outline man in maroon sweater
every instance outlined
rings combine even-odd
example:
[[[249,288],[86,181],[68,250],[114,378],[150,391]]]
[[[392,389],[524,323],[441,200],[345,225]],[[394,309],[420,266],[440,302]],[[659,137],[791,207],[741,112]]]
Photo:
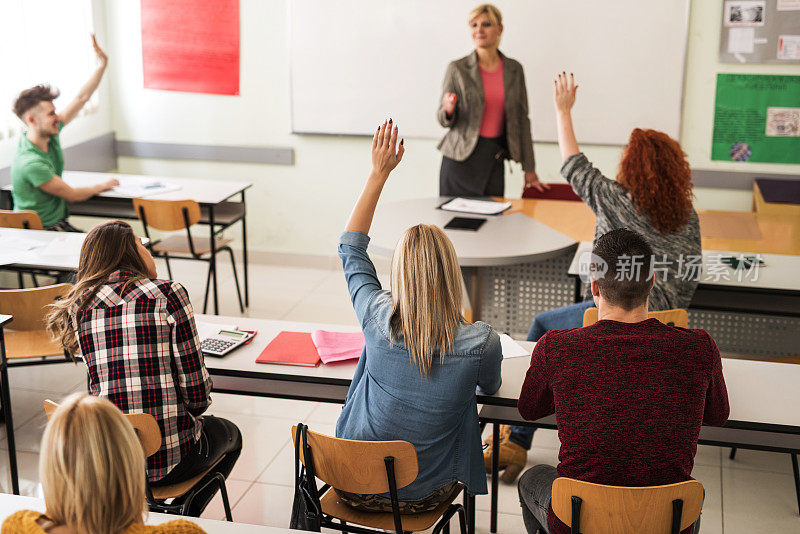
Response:
[[[648,295],[656,279],[652,271],[652,249],[640,235],[627,229],[615,229],[598,239],[593,250],[596,265],[607,264],[607,273],[593,272],[591,288],[600,318],[596,324],[583,328],[549,332],[537,342],[518,402],[519,413],[529,421],[556,413],[561,444],[558,468],[542,464],[525,471],[518,484],[523,517],[528,532],[569,533],[569,528],[555,516],[550,506],[552,482],[559,476],[616,486],[647,486],[669,484],[690,479],[701,424],[720,426],[726,422],[729,410],[719,351],[705,330],[670,327],[647,317]]]

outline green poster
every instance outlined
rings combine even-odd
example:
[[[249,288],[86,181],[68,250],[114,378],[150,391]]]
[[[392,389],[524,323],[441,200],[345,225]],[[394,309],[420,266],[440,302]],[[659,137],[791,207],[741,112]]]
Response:
[[[800,76],[717,74],[717,81],[714,124],[711,160],[781,163],[800,163]]]

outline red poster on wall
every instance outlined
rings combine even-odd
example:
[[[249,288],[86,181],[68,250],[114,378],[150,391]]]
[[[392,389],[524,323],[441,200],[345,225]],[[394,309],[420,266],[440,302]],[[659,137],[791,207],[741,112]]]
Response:
[[[239,65],[240,51],[239,0],[141,0],[141,20],[144,88],[152,89],[230,95],[239,95]]]

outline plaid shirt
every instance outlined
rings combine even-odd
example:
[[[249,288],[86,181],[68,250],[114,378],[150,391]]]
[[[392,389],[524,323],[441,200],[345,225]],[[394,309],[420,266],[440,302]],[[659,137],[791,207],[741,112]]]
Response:
[[[148,478],[155,482],[169,473],[189,451],[201,434],[202,424],[197,418],[210,406],[211,382],[203,361],[191,304],[186,290],[178,283],[166,280],[144,279],[124,285],[134,275],[118,271],[111,274],[107,283],[101,286],[85,310],[79,324],[75,324],[81,351],[88,367],[91,394],[107,398],[125,413],[144,412],[155,416],[162,434],[162,447],[147,459]]]

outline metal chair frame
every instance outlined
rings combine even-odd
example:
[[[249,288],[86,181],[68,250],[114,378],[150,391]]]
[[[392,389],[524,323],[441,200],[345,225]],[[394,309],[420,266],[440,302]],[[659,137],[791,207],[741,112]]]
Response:
[[[211,257],[205,258],[196,252],[190,228],[191,226],[189,219],[188,210],[184,207],[182,211],[189,248],[191,257],[177,256],[173,255],[172,259],[194,260],[208,262],[209,265],[204,296],[203,313],[207,313],[208,299],[213,275],[214,287],[217,288],[217,275],[214,262]],[[166,263],[169,278],[172,279],[172,275],[169,252],[160,253],[153,251],[153,246],[161,241],[154,241],[150,237],[146,216],[143,207],[139,205],[139,216],[144,228],[145,235],[150,241],[148,247],[154,256],[164,258]],[[214,249],[218,252],[221,251],[226,251],[230,256],[239,305],[241,313],[244,313],[244,308],[233,251],[228,245]]]

